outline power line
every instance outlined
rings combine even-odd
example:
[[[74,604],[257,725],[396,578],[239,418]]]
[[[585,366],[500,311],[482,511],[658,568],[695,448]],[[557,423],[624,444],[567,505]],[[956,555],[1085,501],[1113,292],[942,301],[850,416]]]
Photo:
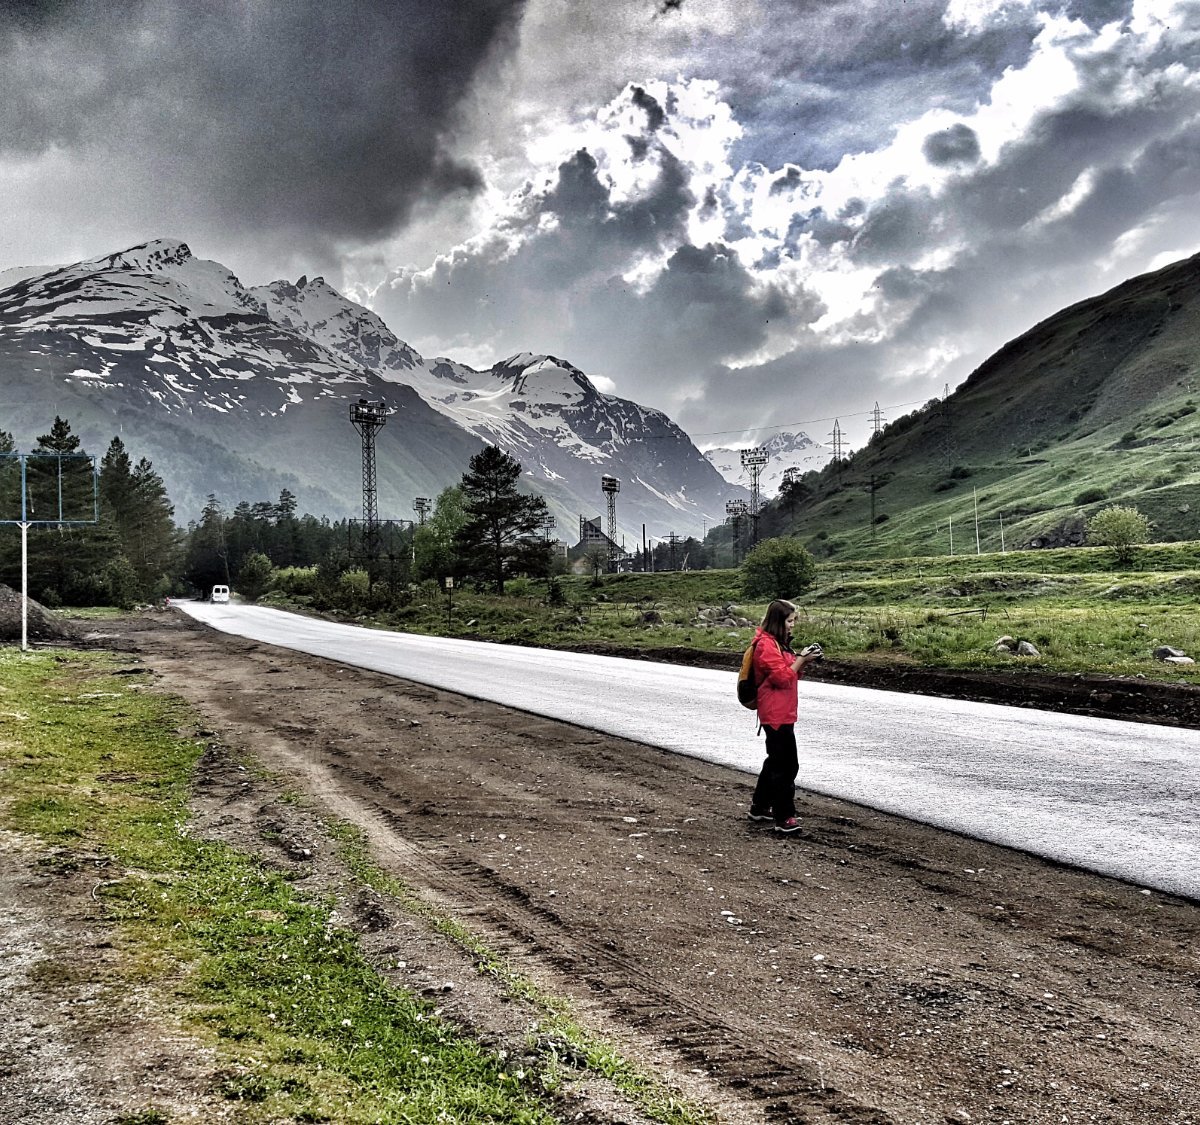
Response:
[[[849,417],[870,416],[875,415],[877,411],[888,411],[901,409],[908,406],[925,404],[927,398],[880,408],[877,402],[874,409],[800,421],[770,426],[748,426],[730,430],[688,434],[692,437],[721,436],[729,434],[789,429],[793,427],[836,421],[843,416]]]

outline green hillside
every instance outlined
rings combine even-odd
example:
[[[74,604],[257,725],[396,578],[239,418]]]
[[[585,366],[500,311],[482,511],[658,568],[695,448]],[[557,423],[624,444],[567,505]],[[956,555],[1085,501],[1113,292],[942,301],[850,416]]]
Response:
[[[980,366],[954,393],[892,422],[852,457],[805,476],[791,492],[772,499],[760,518],[759,537],[793,534],[804,540],[818,557],[898,557],[1079,544],[1087,518],[1112,502],[1134,506],[1154,522],[1156,538],[1166,542],[1200,537],[1200,258],[1199,254],[1062,311],[1011,342]],[[713,537],[729,541],[729,528],[719,528]]]

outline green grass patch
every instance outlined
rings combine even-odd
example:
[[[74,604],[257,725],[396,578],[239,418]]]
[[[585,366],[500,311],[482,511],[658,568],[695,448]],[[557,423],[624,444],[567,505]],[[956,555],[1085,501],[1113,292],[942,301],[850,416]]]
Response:
[[[530,1043],[547,1061],[548,1081],[565,1066],[585,1067],[606,1077],[651,1119],[669,1125],[703,1125],[711,1119],[704,1111],[680,1098],[669,1086],[624,1058],[611,1044],[582,1028],[572,1016],[569,1005],[540,991],[531,981],[517,973],[464,926],[413,895],[404,884],[383,872],[371,859],[364,834],[358,827],[342,822],[328,824],[328,834],[337,841],[342,856],[359,881],[404,904],[408,910],[425,918],[433,927],[473,956],[478,970],[494,977],[511,995],[522,998],[542,1014]]]
[[[117,929],[124,958],[114,990],[136,984],[153,989],[220,1053],[221,1072],[213,1094],[237,1105],[239,1121],[422,1122],[449,1121],[539,1123],[553,1121],[548,1098],[568,1068],[586,1067],[609,1078],[653,1119],[668,1125],[704,1125],[706,1115],[577,1024],[566,1003],[541,993],[455,920],[441,914],[373,864],[362,832],[340,821],[326,824],[353,876],[388,895],[472,954],[478,967],[543,1013],[531,1043],[544,1063],[534,1074],[519,1070],[439,1018],[432,1006],[391,985],[361,956],[355,934],[341,925],[331,904],[299,894],[284,875],[222,844],[193,836],[187,806],[192,776],[205,745],[178,732],[196,724],[181,702],[142,689],[116,656],[97,654],[0,651],[0,767],[5,779],[4,823],[61,848],[47,861],[64,871],[75,869],[72,852],[109,857],[96,893]],[[41,969],[45,984],[70,984],[70,966],[48,963]],[[149,1106],[125,1121],[146,1125],[163,1117]],[[298,804],[306,798],[291,791],[279,799]]]
[[[223,845],[195,838],[189,832],[187,803],[191,774],[204,746],[175,732],[190,719],[178,702],[132,687],[113,657],[88,653],[42,654],[0,650],[0,767],[4,770],[6,826],[68,849],[111,857],[97,894],[117,928],[125,955],[119,988],[138,982],[174,992],[163,1004],[176,1008],[219,1049],[224,1068],[216,1094],[240,1105],[239,1119],[358,1122],[464,1121],[538,1123],[554,1120],[532,1077],[511,1073],[501,1059],[435,1016],[430,1006],[389,985],[361,956],[353,933],[340,927],[328,903],[307,901],[278,873]]]

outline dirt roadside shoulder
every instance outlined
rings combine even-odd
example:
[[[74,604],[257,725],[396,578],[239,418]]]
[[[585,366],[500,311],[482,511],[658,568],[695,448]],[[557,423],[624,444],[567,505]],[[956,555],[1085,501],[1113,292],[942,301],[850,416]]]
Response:
[[[751,779],[746,775],[444,692],[225,636],[173,616],[122,620],[108,643],[139,655],[161,686],[193,702],[225,747],[251,758],[367,833],[377,862],[428,901],[459,919],[546,993],[570,998],[580,1018],[616,1038],[640,1062],[660,1069],[730,1122],[1151,1122],[1180,1125],[1200,1123],[1200,907],[813,794],[799,794],[806,829],[799,839],[781,839],[745,821]],[[418,987],[436,986],[440,954],[385,908],[369,940],[400,949]],[[263,824],[216,803],[201,811],[213,831],[224,816],[262,838]]]

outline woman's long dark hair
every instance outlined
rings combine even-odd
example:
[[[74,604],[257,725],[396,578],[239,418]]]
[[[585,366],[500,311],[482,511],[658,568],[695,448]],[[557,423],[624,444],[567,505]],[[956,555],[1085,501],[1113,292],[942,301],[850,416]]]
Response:
[[[786,624],[786,619],[795,612],[797,607],[793,604],[785,600],[780,599],[771,602],[767,609],[761,625],[762,630],[774,638],[779,644],[782,649],[788,649],[790,641]]]

